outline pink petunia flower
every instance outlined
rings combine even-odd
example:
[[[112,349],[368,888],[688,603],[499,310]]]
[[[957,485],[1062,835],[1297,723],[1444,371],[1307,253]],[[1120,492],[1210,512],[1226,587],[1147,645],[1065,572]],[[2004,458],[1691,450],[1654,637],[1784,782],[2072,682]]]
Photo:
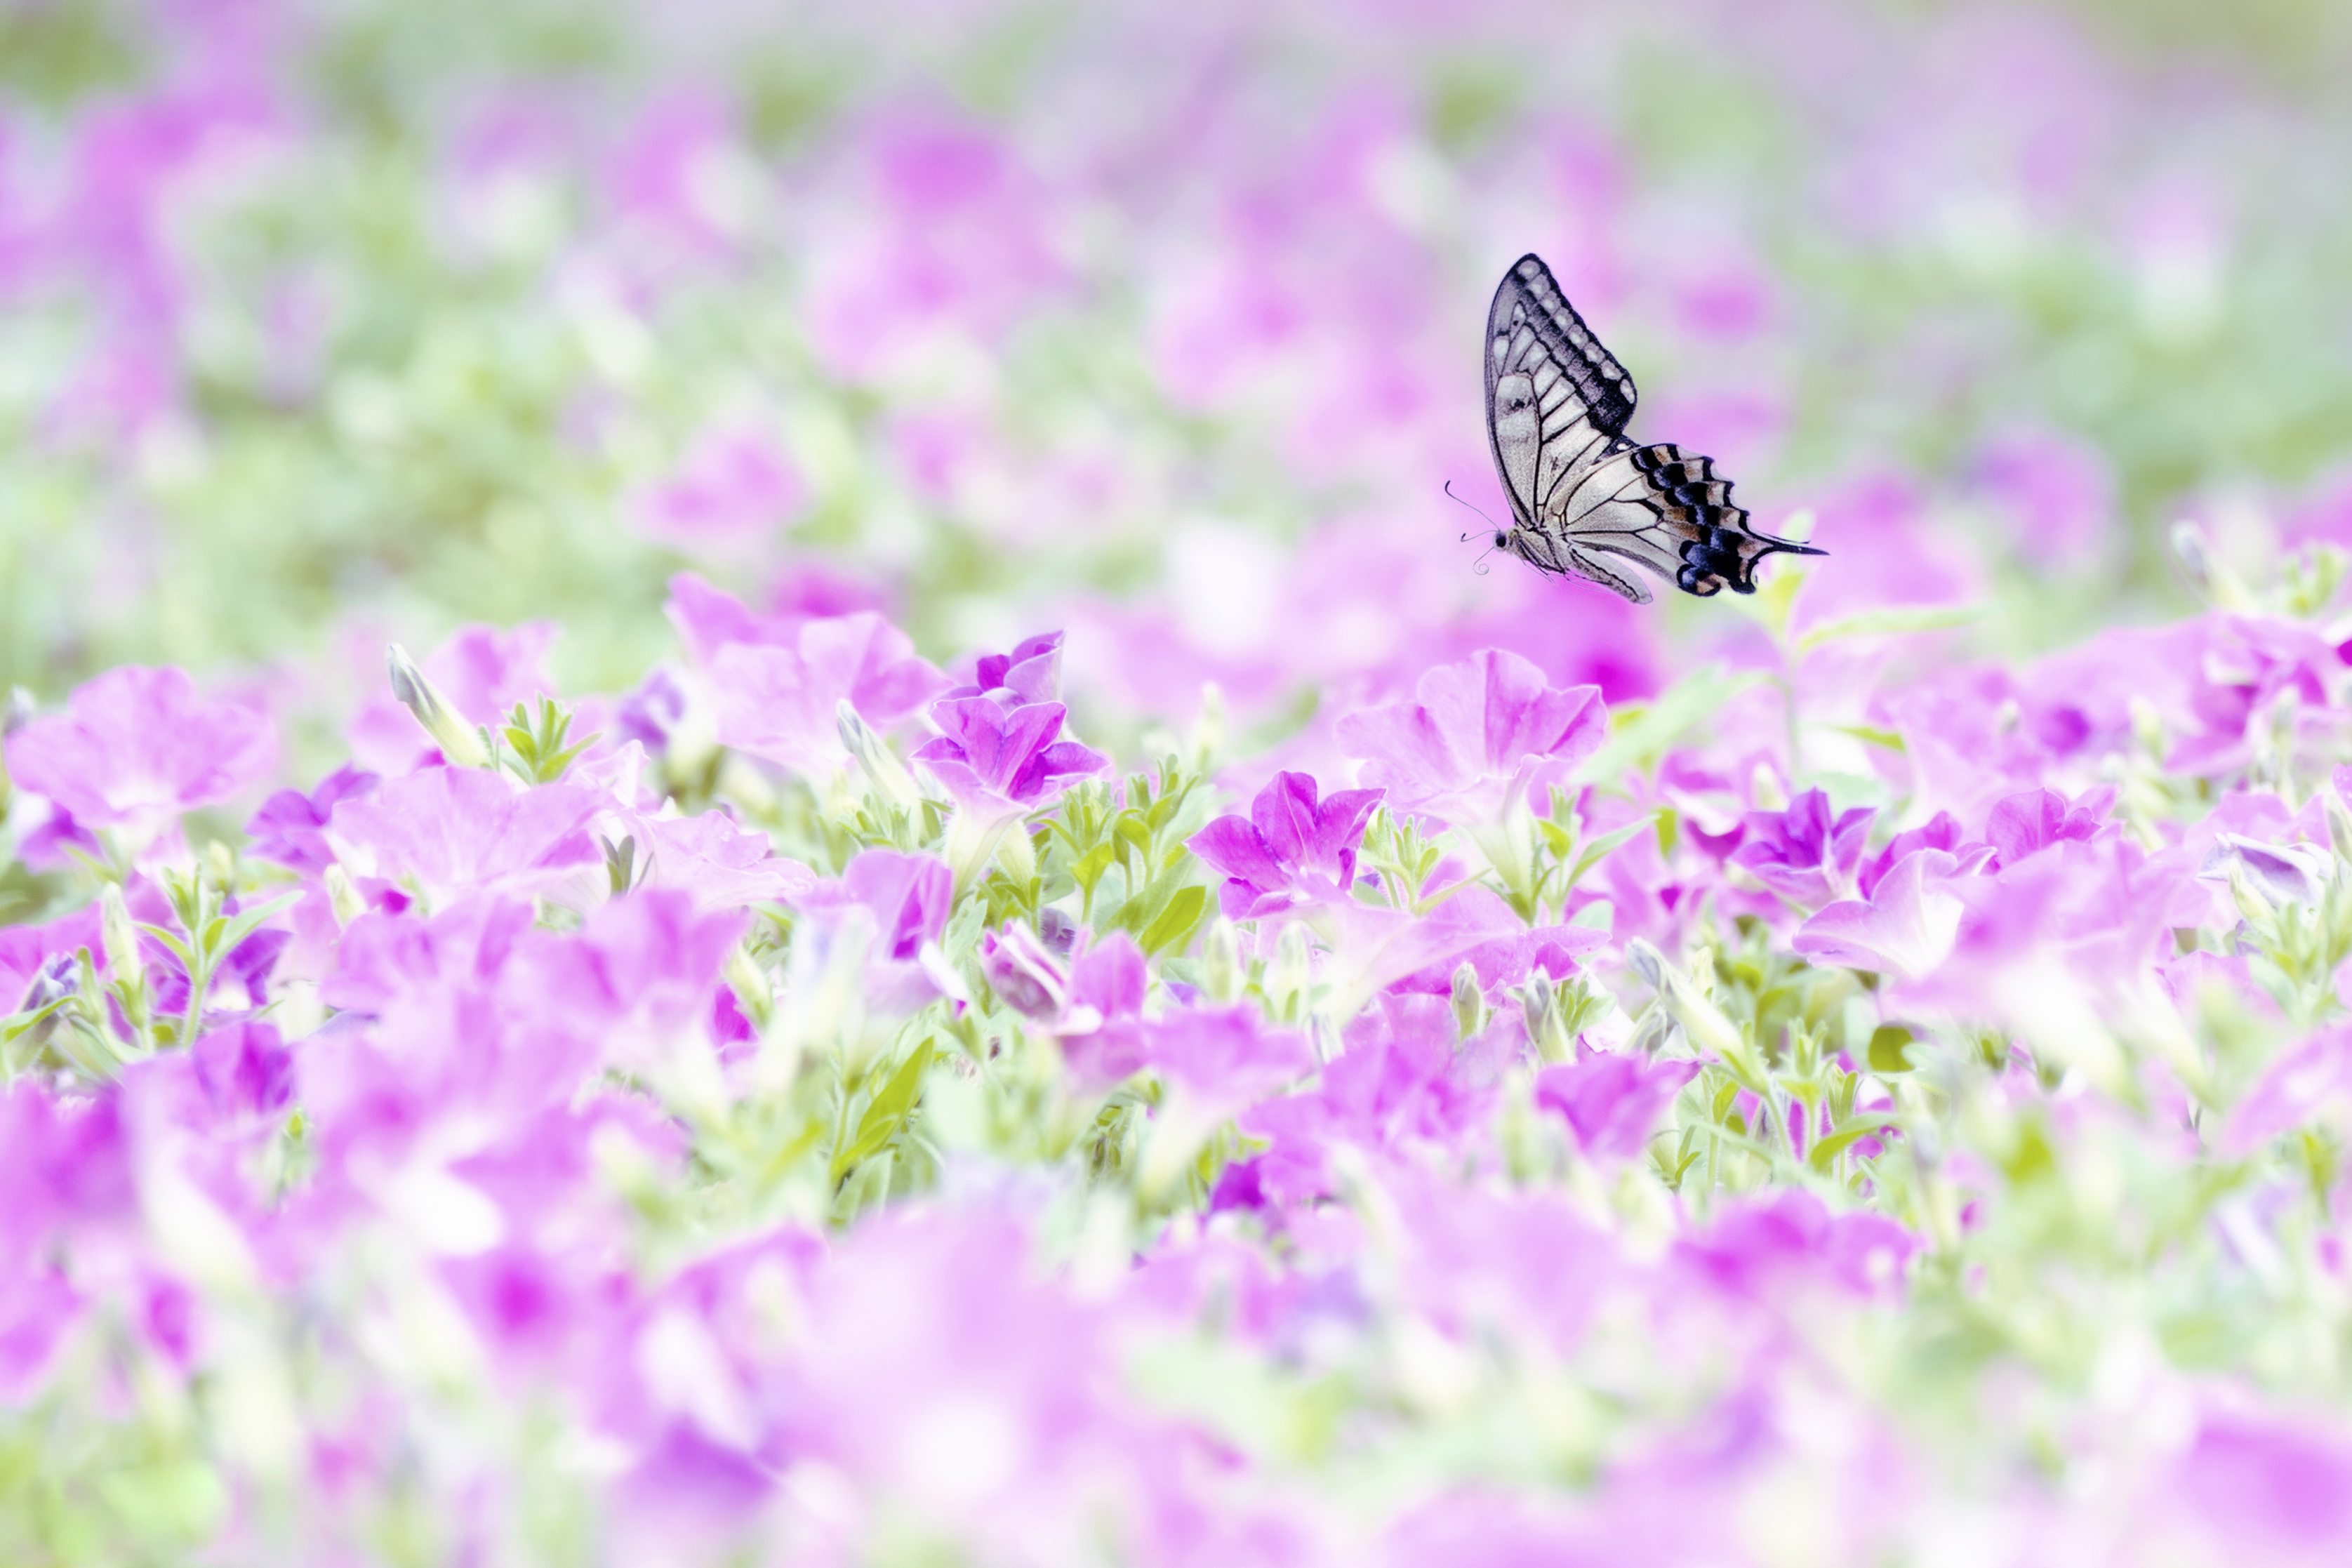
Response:
[[[1364,762],[1364,780],[1387,791],[1390,804],[1398,810],[1428,815],[1465,828],[1496,821],[1528,799],[1531,789],[1559,778],[1598,748],[1606,730],[1606,709],[1597,687],[1552,689],[1538,668],[1515,654],[1489,648],[1461,662],[1424,672],[1417,685],[1414,700],[1346,715],[1335,731],[1343,752]]]
[[[1810,910],[1836,900],[1853,889],[1875,808],[1856,807],[1832,817],[1826,794],[1815,788],[1797,796],[1785,811],[1747,813],[1747,837],[1729,859],[1800,910]]]
[[[1263,918],[1303,903],[1326,902],[1346,897],[1355,875],[1356,854],[1368,818],[1383,793],[1378,789],[1339,791],[1318,802],[1317,782],[1308,774],[1284,771],[1255,798],[1248,817],[1232,814],[1213,820],[1187,842],[1194,854],[1227,879],[1219,893],[1224,914],[1234,920]]]
[[[940,670],[915,654],[910,639],[877,613],[866,612],[803,621],[782,645],[725,644],[709,662],[709,674],[716,689],[719,742],[778,764],[814,781],[827,782],[855,761],[840,738],[839,705],[845,701],[869,724],[884,730],[909,717],[947,683]]]
[[[326,833],[352,875],[412,881],[436,910],[484,889],[532,893],[603,858],[586,828],[610,802],[593,789],[560,783],[527,788],[486,769],[428,768],[386,784],[373,798],[342,800],[332,807]]]
[[[122,667],[100,675],[72,692],[66,713],[35,719],[5,738],[7,772],[19,788],[46,797],[85,827],[117,827],[142,847],[190,809],[224,801],[266,778],[276,768],[278,743],[269,715],[236,702],[202,700],[191,678],[178,668]]]

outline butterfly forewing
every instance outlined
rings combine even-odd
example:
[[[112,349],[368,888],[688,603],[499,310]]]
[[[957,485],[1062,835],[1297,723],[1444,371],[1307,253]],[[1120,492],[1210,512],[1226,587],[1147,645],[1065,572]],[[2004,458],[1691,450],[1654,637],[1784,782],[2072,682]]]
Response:
[[[1510,549],[1543,571],[1582,575],[1637,603],[1650,602],[1647,588],[1603,562],[1602,556],[1632,561],[1673,580],[1687,593],[1709,597],[1727,586],[1752,593],[1754,563],[1770,552],[1821,552],[1748,530],[1747,513],[1730,501],[1731,483],[1714,475],[1709,459],[1669,445],[1634,447],[1623,434],[1639,399],[1630,375],[1582,322],[1541,260],[1530,253],[1507,271],[1490,309],[1486,370],[1489,439],[1518,525],[1508,534]]]

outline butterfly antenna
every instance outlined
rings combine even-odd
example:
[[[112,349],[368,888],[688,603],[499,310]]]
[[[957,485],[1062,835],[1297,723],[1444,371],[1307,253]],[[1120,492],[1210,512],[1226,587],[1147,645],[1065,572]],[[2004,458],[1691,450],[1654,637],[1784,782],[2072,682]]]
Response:
[[[1443,492],[1450,499],[1470,510],[1475,514],[1480,516],[1490,531],[1495,529],[1495,524],[1481,510],[1451,491],[1449,479],[1442,487]],[[1465,532],[1460,536],[1462,542],[1466,542],[1470,535]],[[1483,567],[1475,568],[1483,574]]]

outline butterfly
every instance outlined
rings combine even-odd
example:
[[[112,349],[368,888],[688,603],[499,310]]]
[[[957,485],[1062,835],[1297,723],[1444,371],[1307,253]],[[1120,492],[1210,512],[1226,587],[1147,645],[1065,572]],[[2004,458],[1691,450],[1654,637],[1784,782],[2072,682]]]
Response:
[[[1755,564],[1772,552],[1818,556],[1824,551],[1753,531],[1747,511],[1730,502],[1731,482],[1714,474],[1711,459],[1670,444],[1636,445],[1622,434],[1639,399],[1630,374],[1589,330],[1540,258],[1528,253],[1505,273],[1490,309],[1486,360],[1486,416],[1493,453],[1514,511],[1516,525],[1495,535],[1495,544],[1549,574],[1577,574],[1641,605],[1652,601],[1648,586],[1613,563],[1627,561],[1666,577],[1694,596],[1713,596],[1727,585],[1736,593],[1753,594]]]

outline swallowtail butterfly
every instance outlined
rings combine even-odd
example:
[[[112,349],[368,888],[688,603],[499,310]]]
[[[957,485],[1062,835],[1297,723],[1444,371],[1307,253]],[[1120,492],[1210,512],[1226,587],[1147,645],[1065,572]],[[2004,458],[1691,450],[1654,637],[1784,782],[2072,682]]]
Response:
[[[1495,543],[1549,574],[1577,574],[1641,605],[1653,597],[1645,584],[1614,565],[1627,561],[1666,577],[1693,595],[1753,592],[1755,564],[1769,553],[1823,554],[1822,551],[1756,532],[1748,526],[1748,513],[1730,501],[1731,481],[1714,475],[1711,459],[1669,444],[1636,445],[1622,434],[1638,401],[1630,374],[1588,329],[1540,258],[1529,253],[1505,273],[1490,310],[1486,354],[1486,417],[1493,452],[1515,515],[1515,526],[1496,535]]]

